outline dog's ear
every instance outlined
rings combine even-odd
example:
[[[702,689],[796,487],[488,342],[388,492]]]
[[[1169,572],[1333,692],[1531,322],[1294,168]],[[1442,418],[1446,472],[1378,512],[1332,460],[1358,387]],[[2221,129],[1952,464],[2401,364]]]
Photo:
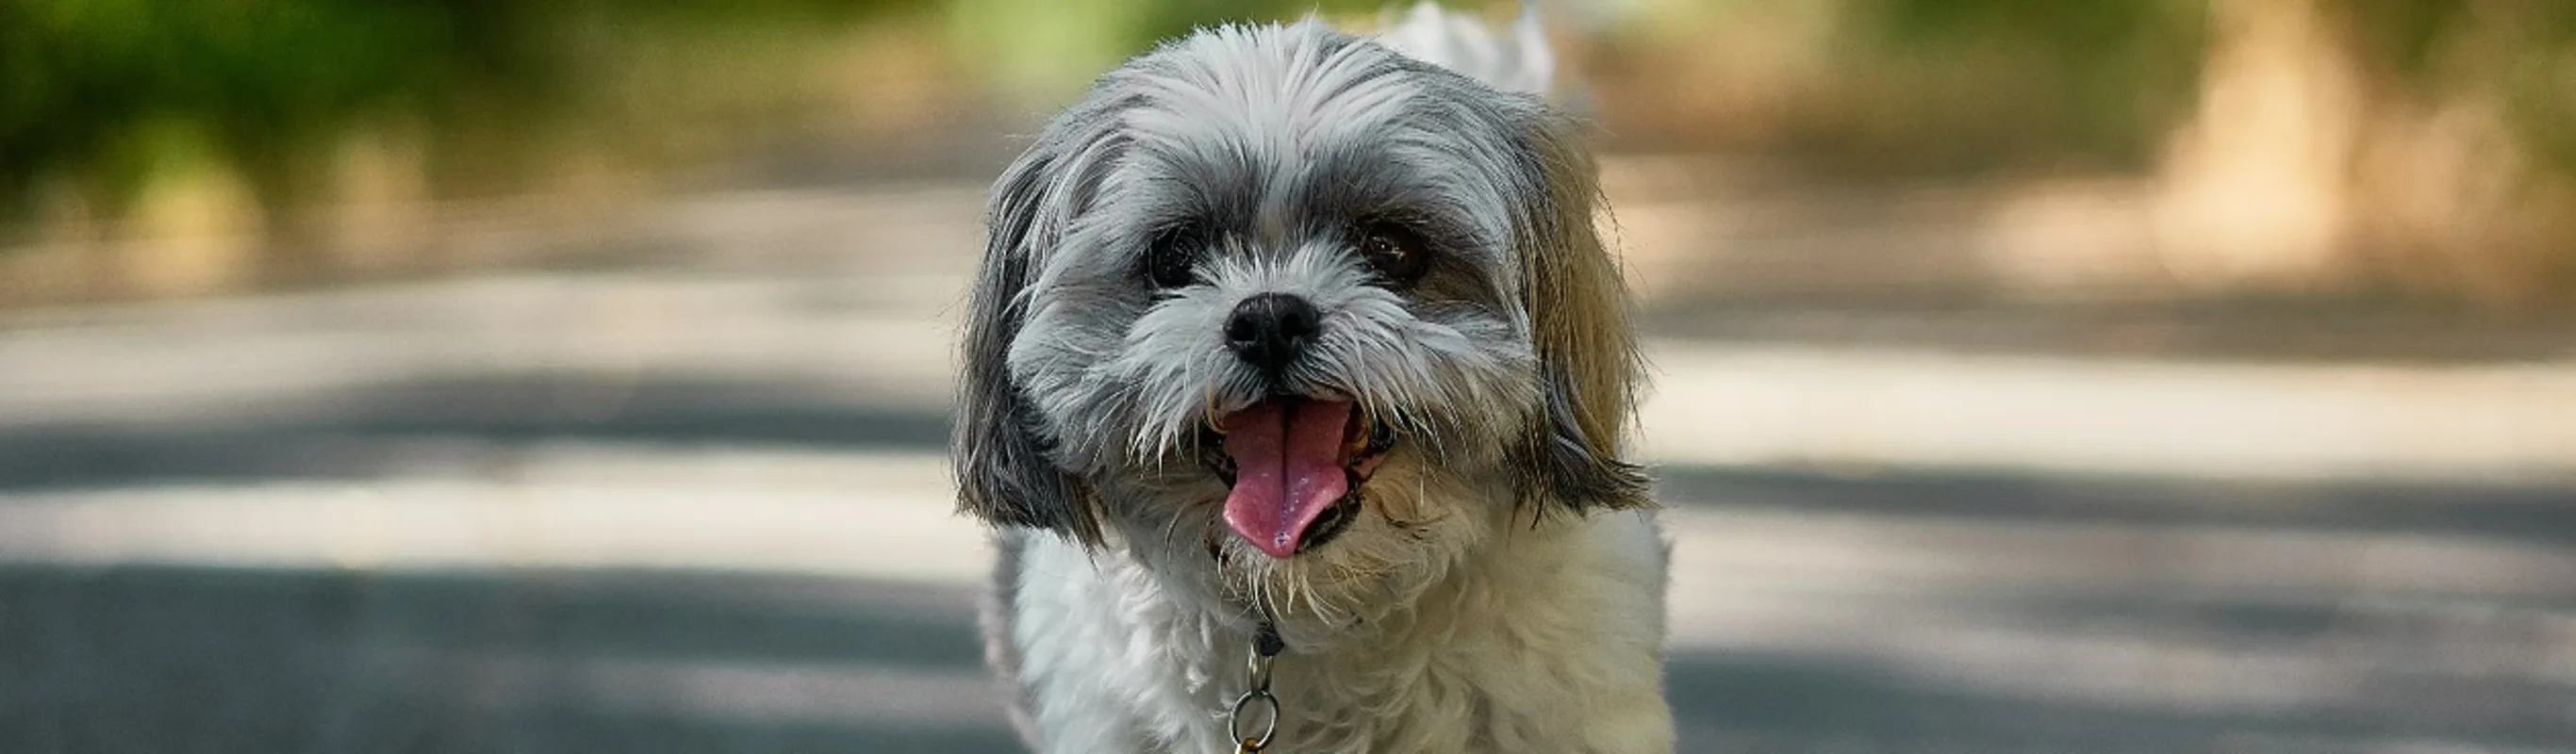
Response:
[[[1017,525],[1052,531],[1090,546],[1102,541],[1095,495],[1087,483],[1060,468],[1051,458],[1034,409],[1009,373],[1006,358],[1022,327],[1037,252],[1053,244],[1067,213],[1060,177],[1061,139],[1043,138],[1017,159],[996,184],[987,219],[989,235],[987,250],[967,308],[960,362],[961,391],[952,431],[952,458],[962,511],[995,525]]]
[[[1648,482],[1641,468],[1623,458],[1621,433],[1630,425],[1642,365],[1621,272],[1596,232],[1594,212],[1598,195],[1595,167],[1580,143],[1580,124],[1549,111],[1521,130],[1534,178],[1543,182],[1544,206],[1530,208],[1518,253],[1523,271],[1521,301],[1528,315],[1545,398],[1545,412],[1533,418],[1521,443],[1522,497],[1576,512],[1650,505]]]

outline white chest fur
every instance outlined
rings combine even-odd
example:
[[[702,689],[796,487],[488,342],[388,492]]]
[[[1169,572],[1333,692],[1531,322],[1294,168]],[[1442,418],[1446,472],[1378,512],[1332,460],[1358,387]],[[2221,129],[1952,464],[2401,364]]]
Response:
[[[1661,688],[1666,550],[1649,512],[1627,511],[1515,529],[1455,569],[1413,603],[1320,648],[1292,651],[1278,660],[1274,690],[1282,701],[1283,719],[1273,752],[1670,752],[1673,726]],[[987,617],[1005,628],[1024,719],[1043,752],[1228,752],[1225,711],[1245,687],[1246,634],[1216,617],[1228,606],[1197,603],[1162,589],[1146,568],[1115,549],[1092,553],[1052,535],[1022,530],[1003,533],[1005,614]]]

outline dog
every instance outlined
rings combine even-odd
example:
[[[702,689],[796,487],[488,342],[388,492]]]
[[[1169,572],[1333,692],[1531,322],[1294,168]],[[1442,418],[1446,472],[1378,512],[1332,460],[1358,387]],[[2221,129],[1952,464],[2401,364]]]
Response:
[[[1667,556],[1641,468],[1622,454],[1642,369],[1619,270],[1596,229],[1596,176],[1578,123],[1542,97],[1552,64],[1530,12],[1508,37],[1426,5],[1375,40],[1316,23],[1205,28],[1115,67],[1042,130],[993,187],[987,248],[966,308],[954,456],[962,512],[994,525],[999,564],[983,617],[989,658],[1009,690],[1015,727],[1040,752],[1671,752],[1674,732],[1661,681]]]

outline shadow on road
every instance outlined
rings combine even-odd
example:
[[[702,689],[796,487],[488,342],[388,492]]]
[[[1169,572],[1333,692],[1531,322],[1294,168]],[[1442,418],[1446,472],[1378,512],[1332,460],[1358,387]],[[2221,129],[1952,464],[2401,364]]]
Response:
[[[2204,527],[2297,530],[2321,533],[2371,533],[2448,534],[2550,546],[2576,546],[2576,489],[2536,485],[2463,483],[2449,484],[2336,481],[2222,481],[1965,472],[1883,471],[1855,473],[1702,466],[1677,466],[1655,469],[1661,498],[1697,505],[1885,518],[2033,524]]]
[[[19,752],[273,751],[984,752],[1014,747],[982,668],[967,589],[864,580],[701,572],[507,570],[411,573],[0,565],[0,750]],[[2039,640],[2135,640],[2143,653],[2168,644],[2292,650],[2366,669],[2316,682],[2345,684],[2311,700],[2263,707],[2164,696],[2134,701],[2056,694],[2047,683],[1962,661],[1970,677],[1908,669],[1862,642],[1843,652],[1680,650],[1668,671],[1688,750],[1993,752],[2366,751],[2400,743],[2547,749],[2576,737],[2576,688],[2562,670],[2477,671],[2475,656],[2563,661],[2576,591],[2546,584],[2511,594],[2422,590],[2397,595],[2426,609],[2354,612],[2355,592],[2207,588],[2121,575],[2137,552],[2081,552],[2029,560],[2031,569],[2080,558],[2094,570],[2040,588],[1901,595],[1949,612],[2010,616]],[[0,427],[0,493],[264,480],[381,478],[425,465],[506,465],[524,444],[557,440],[936,452],[948,436],[944,410],[855,398],[810,385],[534,377],[435,379],[304,398],[287,406],[183,423],[99,422]],[[1662,494],[1683,512],[1771,515],[1825,530],[1855,521],[1896,530],[1929,522],[2047,532],[2074,527],[2158,529],[2157,558],[2188,563],[2200,532],[2442,536],[2462,547],[2562,553],[2576,546],[2576,506],[2566,491],[2496,486],[2214,483],[1982,474],[1836,474],[1707,467],[1661,468]],[[1901,644],[1922,632],[1861,599],[1839,630]],[[2030,553],[1921,539],[1900,545],[2010,565]],[[2447,651],[2471,659],[2413,671],[2390,665]],[[1770,575],[1802,585],[1794,563]]]
[[[1013,741],[982,671],[969,594],[958,590],[861,581],[692,573],[505,572],[410,575],[143,567],[86,569],[0,567],[0,674],[0,749],[15,752],[273,752],[440,751],[529,752],[1006,751]]]
[[[2296,712],[2196,708],[2185,699],[2159,704],[2120,705],[2088,700],[1978,692],[1890,672],[1881,666],[1830,659],[1702,654],[1677,657],[1669,664],[1668,683],[1683,721],[1684,750],[1743,752],[1974,752],[1992,754],[2158,754],[2219,751],[2339,753],[2406,750],[2438,741],[2456,751],[2548,751],[2568,740],[2568,725],[2529,722],[2507,727],[2471,726],[2431,719],[2469,706],[2459,701],[2415,699],[2444,712],[2401,714],[2394,719],[2347,710]]]
[[[0,664],[0,749],[19,752],[471,751],[484,752],[1005,752],[1015,747],[984,680],[967,591],[849,580],[711,574],[523,572],[390,575],[179,568],[10,568],[0,569]],[[1861,660],[1685,651],[1667,669],[1688,750],[1993,752],[2368,751],[2371,744],[2428,739],[2545,749],[2571,731],[2549,716],[2569,701],[2566,689],[2517,689],[2518,697],[2423,696],[2440,683],[2384,690],[2387,709],[2233,710],[2194,707],[2187,699],[2128,705],[1997,692],[1919,678]]]
[[[133,485],[181,481],[375,478],[425,464],[505,464],[511,444],[545,440],[794,446],[851,450],[897,449],[937,452],[949,441],[946,408],[866,401],[805,386],[678,380],[614,380],[532,376],[430,379],[308,396],[274,412],[182,423],[87,423],[0,427],[0,491]]]

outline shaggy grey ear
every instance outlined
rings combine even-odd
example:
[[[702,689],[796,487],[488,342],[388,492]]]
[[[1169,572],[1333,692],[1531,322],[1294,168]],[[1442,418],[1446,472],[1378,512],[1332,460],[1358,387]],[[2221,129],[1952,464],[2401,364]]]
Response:
[[[1546,396],[1544,415],[1534,417],[1519,450],[1523,497],[1576,512],[1649,506],[1648,481],[1640,468],[1622,455],[1621,433],[1631,422],[1641,364],[1623,279],[1596,232],[1593,213],[1598,192],[1594,165],[1579,144],[1578,125],[1554,113],[1543,113],[1521,133],[1534,178],[1542,182],[1546,205],[1532,208],[1519,252],[1524,272],[1521,299],[1531,321],[1531,333]]]
[[[990,234],[986,253],[968,305],[960,363],[961,390],[952,435],[952,461],[960,496],[960,510],[995,525],[1025,526],[1051,531],[1089,545],[1102,541],[1096,503],[1091,487],[1054,464],[1039,428],[1039,417],[1008,372],[1005,358],[1022,328],[1034,251],[1051,241],[1062,218],[1057,218],[1058,154],[1044,138],[1007,169],[995,188],[987,218]]]

